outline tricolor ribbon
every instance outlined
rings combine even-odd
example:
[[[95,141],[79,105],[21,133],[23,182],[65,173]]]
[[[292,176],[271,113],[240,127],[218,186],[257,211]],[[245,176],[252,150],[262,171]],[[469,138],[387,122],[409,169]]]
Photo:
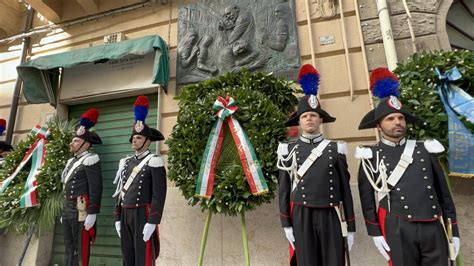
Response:
[[[49,128],[43,128],[37,124],[32,130],[31,134],[37,137],[36,141],[33,143],[17,167],[12,174],[0,183],[0,194],[5,192],[8,186],[23,168],[29,161],[31,158],[31,169],[27,178],[23,192],[20,199],[20,207],[24,208],[27,207],[33,207],[37,205],[36,197],[36,193],[37,183],[36,177],[40,172],[43,165],[46,153],[46,148],[47,138],[50,134]]]
[[[268,192],[268,187],[263,175],[260,163],[256,155],[253,147],[247,135],[242,128],[239,123],[232,115],[238,110],[237,103],[233,98],[227,95],[225,99],[219,96],[213,104],[213,108],[217,110],[216,115],[218,119],[214,125],[209,136],[205,150],[203,155],[199,173],[195,196],[205,198],[210,198],[213,191],[215,176],[215,169],[222,146],[222,142],[224,138],[224,123],[228,124],[233,138],[236,145],[246,178],[253,195],[259,195]]]

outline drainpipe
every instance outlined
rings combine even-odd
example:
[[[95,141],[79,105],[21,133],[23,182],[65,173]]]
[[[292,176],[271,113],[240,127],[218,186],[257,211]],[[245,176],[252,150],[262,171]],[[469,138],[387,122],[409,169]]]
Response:
[[[392,71],[396,68],[398,62],[392,30],[390,21],[390,17],[386,0],[376,0],[377,7],[380,24],[384,47],[387,64],[388,68]]]
[[[11,144],[15,125],[17,115],[18,107],[21,95],[22,80],[18,77],[15,84],[14,91],[12,99],[11,108],[8,122],[6,138],[6,142]],[[22,50],[21,51],[20,64],[26,61],[27,54],[30,48],[30,37],[24,37],[23,40]],[[33,8],[29,5],[27,9],[27,16],[24,33],[27,32],[32,28],[34,15],[35,12]]]

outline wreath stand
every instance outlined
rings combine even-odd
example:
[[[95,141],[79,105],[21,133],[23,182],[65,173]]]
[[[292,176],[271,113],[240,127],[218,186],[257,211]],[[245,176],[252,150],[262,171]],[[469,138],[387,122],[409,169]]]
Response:
[[[201,266],[203,265],[203,260],[206,246],[209,227],[210,222],[212,217],[212,212],[208,210],[208,214],[205,221],[203,234],[201,240],[199,257],[198,261],[198,265]],[[248,243],[247,230],[245,216],[245,211],[240,212],[241,222],[242,238],[243,244],[245,261],[245,265],[248,266],[250,265],[250,259],[248,247]]]

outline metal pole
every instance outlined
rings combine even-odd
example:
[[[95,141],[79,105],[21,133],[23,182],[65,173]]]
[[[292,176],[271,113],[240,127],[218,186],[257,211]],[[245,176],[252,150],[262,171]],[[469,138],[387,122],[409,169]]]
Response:
[[[415,34],[412,25],[412,16],[411,14],[408,6],[406,0],[403,0],[403,4],[405,11],[407,15],[407,21],[409,28],[412,43],[412,47],[413,53],[415,53],[417,52]]]
[[[339,0],[340,18],[341,27],[342,33],[342,37],[346,62],[346,67],[348,74],[349,83],[350,91],[350,100],[353,101],[354,99],[354,93],[353,80],[352,76],[351,69],[350,55],[346,35],[347,37],[345,26],[343,8],[342,4],[342,0]]]
[[[311,61],[313,66],[316,67],[315,60],[314,48],[312,30],[312,25],[310,11],[309,4],[309,0],[306,0],[305,3],[306,13],[306,17],[308,29],[308,35],[310,48],[311,56]]]
[[[160,85],[158,86],[157,99],[157,124],[156,129],[162,132],[161,122],[162,102],[162,94],[161,92],[165,90],[162,90],[162,86]],[[161,145],[162,141],[157,141],[156,144],[156,154],[161,154]]]
[[[29,246],[29,244],[31,240],[33,234],[35,230],[36,224],[37,223],[33,223],[30,228],[28,234],[28,235],[24,248],[20,257],[18,261],[17,266],[21,266],[23,261],[26,254],[26,252]]]
[[[369,73],[367,57],[363,34],[361,26],[359,24],[358,30],[361,48],[362,55],[364,66],[364,70],[366,81],[369,100],[369,105],[371,110],[372,109],[374,108],[374,103],[372,97],[372,95],[370,89],[370,84]],[[358,6],[358,1],[354,0],[354,4],[356,15],[356,16],[358,23],[361,23],[359,8],[362,8],[362,6]],[[375,128],[374,130],[376,138],[377,143],[378,142],[380,138],[379,131]]]
[[[7,128],[6,141],[11,145],[15,125],[18,108],[19,103],[21,95],[21,91],[22,83],[21,79],[18,76],[17,78],[14,89],[12,100],[10,113]],[[30,48],[30,37],[23,38],[23,43],[20,60],[20,64],[26,61],[27,54]],[[31,6],[28,6],[27,13],[27,18],[25,26],[25,32],[29,31],[32,27],[33,23],[34,13],[35,12]]]

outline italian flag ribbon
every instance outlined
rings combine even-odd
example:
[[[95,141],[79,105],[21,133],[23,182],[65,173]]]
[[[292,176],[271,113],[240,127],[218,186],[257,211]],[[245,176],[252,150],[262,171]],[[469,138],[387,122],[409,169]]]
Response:
[[[232,115],[238,110],[237,103],[233,98],[227,95],[225,99],[219,96],[213,104],[213,108],[217,110],[216,115],[218,119],[214,125],[209,136],[205,150],[203,155],[199,173],[195,196],[205,198],[210,198],[212,194],[213,190],[215,175],[215,170],[221,149],[224,136],[224,127],[226,122],[228,124],[233,138],[236,145],[246,178],[253,195],[260,195],[268,192],[268,187],[263,174],[260,163],[256,155],[253,147],[247,135],[242,128],[239,123]]]
[[[36,193],[37,183],[36,177],[40,172],[43,165],[46,153],[46,147],[47,139],[50,134],[49,128],[44,128],[39,125],[37,125],[32,129],[31,134],[37,137],[36,141],[33,143],[23,158],[20,163],[11,175],[0,183],[0,194],[5,192],[8,186],[23,168],[31,159],[31,168],[28,176],[26,181],[24,189],[20,199],[20,207],[24,208],[27,207],[33,207],[37,205],[36,197]]]

